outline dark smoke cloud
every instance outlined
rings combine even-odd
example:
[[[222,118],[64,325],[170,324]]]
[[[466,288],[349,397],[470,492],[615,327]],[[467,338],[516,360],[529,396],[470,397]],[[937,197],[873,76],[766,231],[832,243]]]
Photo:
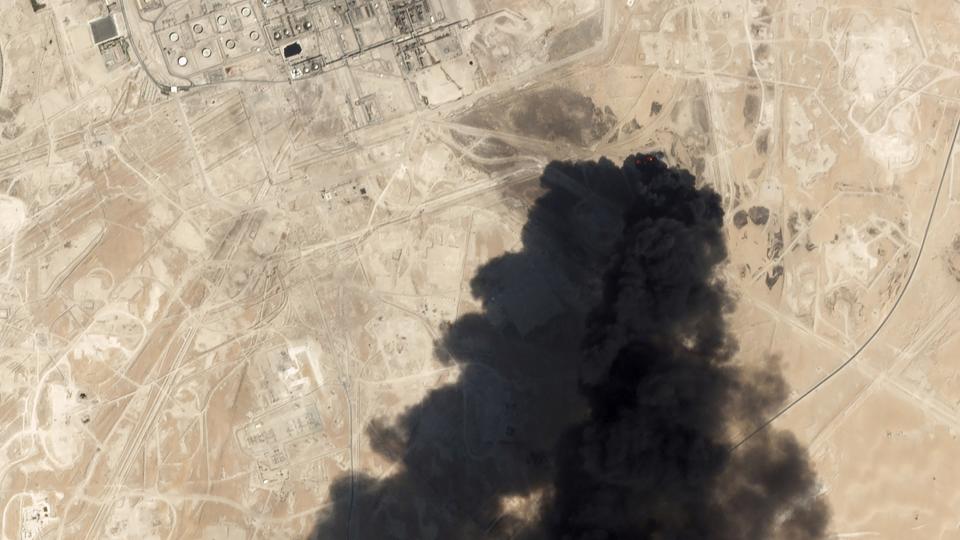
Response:
[[[523,234],[523,251],[497,258],[481,268],[471,283],[473,294],[483,301],[483,314],[465,315],[450,325],[437,349],[443,361],[460,364],[462,374],[457,383],[436,390],[397,419],[374,422],[366,432],[375,451],[401,464],[386,478],[342,478],[333,487],[336,503],[315,527],[313,539],[477,539],[481,538],[554,539],[817,539],[825,536],[828,515],[805,451],[789,433],[767,430],[733,453],[730,435],[755,425],[783,400],[786,389],[773,361],[765,369],[745,370],[733,360],[737,347],[723,320],[731,302],[716,274],[726,257],[719,196],[707,187],[698,189],[692,176],[644,156],[632,156],[620,168],[610,161],[549,164],[541,178],[545,191],[532,207]]]

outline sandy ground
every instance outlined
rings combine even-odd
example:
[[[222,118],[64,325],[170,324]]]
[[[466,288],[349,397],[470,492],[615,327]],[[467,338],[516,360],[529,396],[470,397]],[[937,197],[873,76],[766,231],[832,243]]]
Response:
[[[951,1],[837,2],[429,1],[430,16],[399,29],[384,2],[355,13],[351,32],[330,5],[233,2],[216,13],[204,13],[200,2],[118,1],[113,12],[123,37],[103,52],[92,43],[87,21],[108,13],[105,5],[50,0],[38,12],[19,0],[0,5],[0,533],[3,538],[302,538],[344,494],[330,488],[355,474],[387,478],[399,468],[397,456],[375,449],[367,428],[402,412],[460,375],[434,348],[448,321],[483,310],[469,281],[486,261],[521,247],[521,233],[543,169],[551,160],[613,159],[641,151],[663,151],[669,163],[689,169],[722,196],[729,258],[720,272],[737,302],[728,317],[746,366],[778,357],[788,391],[773,427],[792,431],[811,458],[834,538],[960,539],[955,457],[960,433],[960,235],[957,130],[960,125],[960,78],[956,62],[960,7]],[[564,310],[562,297],[532,307],[504,304],[502,315],[524,333]],[[510,419],[492,414],[478,419],[475,452]],[[295,39],[304,51],[292,59],[278,52]],[[505,515],[537,501],[505,501]]]

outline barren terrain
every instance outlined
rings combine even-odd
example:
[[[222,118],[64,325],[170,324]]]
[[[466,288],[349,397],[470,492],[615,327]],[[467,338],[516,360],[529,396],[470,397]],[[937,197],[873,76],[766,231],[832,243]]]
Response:
[[[357,477],[390,478],[401,461],[369,433],[462,375],[437,346],[451,321],[485,310],[471,281],[485,262],[522,248],[522,232],[549,162],[608,159],[618,164],[636,152],[659,152],[721,195],[728,258],[720,273],[736,302],[727,318],[740,346],[735,361],[748,367],[776,359],[789,389],[773,427],[792,432],[810,453],[834,538],[960,539],[960,362],[960,148],[960,4],[946,0],[858,1],[433,0],[348,2],[336,0],[46,0],[2,0],[0,18],[0,538],[300,539],[352,492],[330,488]],[[463,443],[476,461],[510,438],[509,392],[492,371],[465,383]],[[546,290],[538,305],[497,304],[497,314],[524,336],[575,304],[566,284],[533,278],[513,286]],[[95,45],[90,22],[112,17],[118,35]],[[537,500],[503,500],[502,515],[523,515]],[[469,409],[471,403],[506,403],[501,407]]]

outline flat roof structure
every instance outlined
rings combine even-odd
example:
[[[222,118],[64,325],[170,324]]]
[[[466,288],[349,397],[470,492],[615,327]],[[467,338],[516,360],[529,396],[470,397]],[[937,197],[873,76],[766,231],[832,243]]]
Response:
[[[94,43],[98,45],[102,43],[118,37],[118,30],[113,15],[108,15],[89,21],[90,28],[93,35]]]

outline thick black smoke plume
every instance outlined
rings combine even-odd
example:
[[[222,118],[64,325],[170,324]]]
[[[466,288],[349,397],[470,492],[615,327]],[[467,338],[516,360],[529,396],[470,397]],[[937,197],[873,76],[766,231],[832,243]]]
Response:
[[[824,537],[828,515],[804,449],[787,433],[767,430],[731,453],[731,435],[756,424],[783,400],[785,388],[774,364],[763,370],[744,370],[732,359],[737,350],[723,317],[731,302],[716,274],[726,257],[719,196],[708,188],[698,188],[689,172],[667,168],[653,156],[637,155],[618,167],[610,161],[550,164],[541,179],[545,191],[532,207],[523,234],[524,250],[486,263],[472,281],[473,294],[484,301],[484,313],[464,316],[451,324],[437,350],[446,361],[459,363],[463,372],[457,383],[434,391],[392,423],[378,422],[367,430],[375,450],[401,464],[386,478],[342,479],[333,487],[336,503],[317,525],[312,537],[322,539],[653,539],[815,539]]]

